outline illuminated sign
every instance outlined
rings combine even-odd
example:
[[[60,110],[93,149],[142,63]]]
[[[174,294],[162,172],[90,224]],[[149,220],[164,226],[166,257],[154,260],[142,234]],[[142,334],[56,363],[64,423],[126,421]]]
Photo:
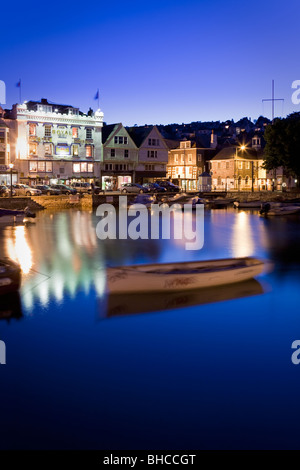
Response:
[[[66,145],[57,145],[56,148],[56,155],[65,156],[69,156],[70,154],[70,147]]]

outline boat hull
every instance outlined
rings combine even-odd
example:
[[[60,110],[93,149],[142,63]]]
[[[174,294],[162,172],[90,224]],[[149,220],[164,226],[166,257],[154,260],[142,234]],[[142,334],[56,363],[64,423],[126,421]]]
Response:
[[[20,287],[21,283],[21,270],[19,265],[8,259],[2,259],[0,262],[0,295],[1,295],[17,291]]]
[[[240,258],[238,259],[203,261],[184,263],[176,263],[108,268],[107,269],[107,291],[114,293],[145,292],[171,292],[183,290],[190,290],[239,282],[253,278],[262,272],[265,264],[260,260],[253,258]]]

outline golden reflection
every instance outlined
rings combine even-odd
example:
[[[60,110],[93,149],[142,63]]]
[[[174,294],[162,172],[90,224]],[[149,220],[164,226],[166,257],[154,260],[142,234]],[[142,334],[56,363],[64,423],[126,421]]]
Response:
[[[254,247],[253,234],[250,223],[249,215],[245,212],[238,212],[236,215],[234,224],[233,228],[232,243],[232,248],[234,257],[238,257],[251,256],[254,254]]]
[[[15,261],[19,263],[24,274],[28,274],[32,266],[32,252],[30,247],[27,241],[25,231],[25,226],[18,226],[14,228],[13,236],[12,240],[11,238],[6,239],[6,250],[10,258]]]

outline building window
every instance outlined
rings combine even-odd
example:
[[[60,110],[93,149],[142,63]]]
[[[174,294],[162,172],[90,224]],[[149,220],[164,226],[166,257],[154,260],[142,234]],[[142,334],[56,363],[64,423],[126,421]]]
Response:
[[[129,156],[129,152],[126,148],[124,151],[124,158],[128,158]]]
[[[151,146],[159,146],[159,139],[154,139],[148,138],[148,145]]]
[[[86,139],[91,139],[92,137],[92,129],[90,128],[86,128]]]
[[[51,156],[52,154],[52,144],[44,144],[44,152],[45,156]]]
[[[238,163],[238,169],[243,169],[243,163],[244,162],[240,161]]]
[[[147,156],[148,154],[148,158],[157,158],[157,151],[151,150],[152,151],[148,151]]]
[[[198,162],[201,162],[202,160],[202,154],[198,154]]]
[[[72,148],[72,152],[73,156],[77,157],[79,154],[79,146],[77,145],[73,145]]]
[[[123,144],[123,137],[121,136],[119,136],[119,141],[118,142],[119,144]]]
[[[246,162],[245,165],[246,165],[246,169],[250,169],[250,162]]]
[[[81,171],[82,173],[87,172],[87,163],[83,162],[81,164]]]
[[[127,146],[128,142],[128,138],[126,137],[124,137],[124,144],[126,144]]]
[[[32,123],[30,123],[29,126],[29,136],[36,136],[36,124]]]
[[[5,143],[5,132],[4,130],[0,130],[0,143]]]
[[[93,173],[94,169],[94,165],[92,163],[88,163],[87,167],[88,169],[88,173]]]
[[[80,163],[74,163],[73,166],[73,173],[80,173]]]
[[[178,163],[178,154],[175,154],[174,157],[174,162],[177,163]]]
[[[114,143],[117,144],[118,144],[118,136],[115,136],[114,139]]]
[[[46,138],[50,138],[51,136],[51,125],[45,125],[44,128],[44,137]]]
[[[29,154],[32,155],[37,155],[37,144],[35,143],[30,143],[29,146]]]
[[[43,161],[39,162],[38,163],[38,172],[45,172],[45,162]]]
[[[248,186],[249,182],[249,178],[247,175],[245,178],[245,185]]]
[[[91,145],[87,145],[86,148],[86,157],[92,157],[93,155],[93,147]]]
[[[73,127],[72,130],[72,137],[74,138],[78,138],[78,129],[77,127]]]
[[[111,157],[115,157],[115,149],[111,149],[111,154],[110,155]]]
[[[51,173],[52,173],[53,169],[52,162],[46,162],[46,172]]]
[[[30,161],[29,164],[29,171],[32,172],[37,172],[37,161]]]
[[[192,163],[192,154],[188,154],[188,162],[191,163]]]

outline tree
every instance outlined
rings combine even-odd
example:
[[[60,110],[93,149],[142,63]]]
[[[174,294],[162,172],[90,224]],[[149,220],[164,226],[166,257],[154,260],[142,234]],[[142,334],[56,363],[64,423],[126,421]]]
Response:
[[[268,170],[273,170],[280,166],[284,167],[298,177],[300,176],[300,113],[292,113],[284,119],[280,118],[275,119],[273,123],[266,127],[264,138],[265,138],[266,144],[264,151],[265,159],[264,164],[264,168]]]

